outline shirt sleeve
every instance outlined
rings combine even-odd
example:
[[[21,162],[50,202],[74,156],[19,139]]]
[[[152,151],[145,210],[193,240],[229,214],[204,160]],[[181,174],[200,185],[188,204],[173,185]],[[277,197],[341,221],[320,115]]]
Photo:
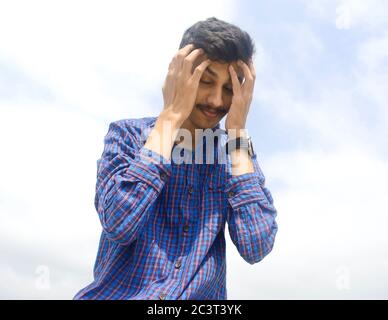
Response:
[[[269,190],[265,186],[265,178],[258,164],[255,153],[251,158],[254,165],[255,172],[235,176],[229,175],[226,187],[229,205],[227,218],[229,231],[231,238],[239,253],[248,263],[253,264],[262,260],[272,250],[278,228],[276,221],[277,212],[273,204],[273,199]]]
[[[124,245],[128,245],[135,240],[145,224],[155,202],[171,174],[171,163],[161,155],[144,147],[134,133],[121,122],[117,121],[110,124],[108,132],[104,140],[104,150],[102,156],[97,162],[97,174],[96,193],[94,202],[103,228],[109,239]]]

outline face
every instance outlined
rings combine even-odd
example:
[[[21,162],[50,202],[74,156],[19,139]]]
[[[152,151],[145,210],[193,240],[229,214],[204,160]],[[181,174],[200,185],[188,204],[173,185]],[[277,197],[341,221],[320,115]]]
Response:
[[[230,108],[233,96],[233,87],[228,68],[230,64],[236,69],[241,84],[242,78],[242,72],[237,66],[237,62],[223,63],[213,61],[204,72],[200,81],[195,104],[193,109],[188,119],[194,128],[203,129],[215,127],[228,112]]]

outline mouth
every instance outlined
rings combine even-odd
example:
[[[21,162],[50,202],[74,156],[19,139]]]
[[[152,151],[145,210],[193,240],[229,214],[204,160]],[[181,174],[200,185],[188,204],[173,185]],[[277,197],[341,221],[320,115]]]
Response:
[[[211,119],[215,119],[222,115],[225,112],[219,111],[212,111],[205,107],[200,105],[198,106],[197,106],[200,110],[207,118]]]

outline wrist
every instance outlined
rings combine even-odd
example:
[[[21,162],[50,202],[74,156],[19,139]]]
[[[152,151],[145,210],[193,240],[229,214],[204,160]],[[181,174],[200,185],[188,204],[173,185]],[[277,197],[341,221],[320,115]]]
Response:
[[[183,123],[185,119],[178,113],[173,110],[173,108],[169,107],[163,109],[158,118],[159,119],[161,119],[161,121],[166,122],[164,121],[171,123],[172,128],[177,129],[179,129]]]
[[[241,137],[242,138],[247,138],[248,136],[248,131],[246,128],[240,127],[242,128],[235,127],[231,129],[226,129],[227,135],[228,135],[228,139],[233,139]]]
[[[253,156],[254,152],[251,137],[247,136],[248,137],[243,137],[239,136],[241,137],[230,139],[229,138],[226,144],[226,152],[227,154],[231,154],[235,151],[240,151],[241,149],[246,150],[249,156]]]

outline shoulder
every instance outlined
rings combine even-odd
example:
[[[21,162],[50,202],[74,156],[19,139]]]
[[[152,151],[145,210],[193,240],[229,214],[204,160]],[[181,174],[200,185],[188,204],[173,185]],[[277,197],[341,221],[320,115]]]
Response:
[[[150,130],[154,127],[157,117],[145,117],[141,118],[134,118],[117,120],[110,123],[109,128],[109,132],[117,134],[122,137],[130,136],[135,139],[138,140],[144,139],[148,134]]]

